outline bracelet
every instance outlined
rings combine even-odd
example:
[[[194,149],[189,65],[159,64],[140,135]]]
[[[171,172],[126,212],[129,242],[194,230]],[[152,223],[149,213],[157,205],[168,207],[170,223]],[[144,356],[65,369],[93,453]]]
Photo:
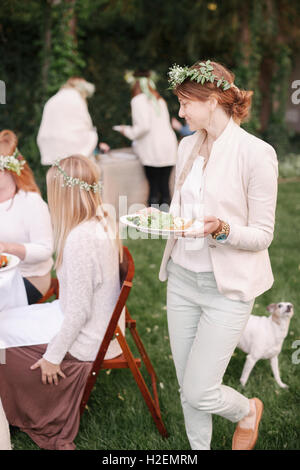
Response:
[[[223,241],[227,239],[229,235],[230,231],[230,227],[229,224],[219,219],[220,222],[218,227],[217,230],[211,233],[213,239],[220,239],[220,241]]]

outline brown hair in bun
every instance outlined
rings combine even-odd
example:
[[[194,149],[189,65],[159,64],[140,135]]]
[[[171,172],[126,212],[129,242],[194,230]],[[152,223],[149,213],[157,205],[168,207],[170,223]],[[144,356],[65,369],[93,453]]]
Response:
[[[230,116],[239,124],[247,119],[250,113],[253,91],[241,90],[234,83],[235,75],[224,66],[219,63],[211,61],[210,64],[213,68],[213,74],[218,78],[212,83],[209,81],[201,84],[188,78],[182,83],[176,86],[173,92],[179,97],[191,99],[197,99],[201,101],[205,101],[213,95],[217,100],[220,106],[222,106],[225,112]],[[232,84],[230,88],[224,91],[221,87],[217,87],[217,80],[222,78],[225,79],[231,84]],[[199,61],[190,68],[200,68]]]

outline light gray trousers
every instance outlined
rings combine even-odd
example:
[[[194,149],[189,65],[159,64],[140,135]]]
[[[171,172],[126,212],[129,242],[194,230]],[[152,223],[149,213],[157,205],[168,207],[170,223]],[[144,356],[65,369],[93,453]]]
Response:
[[[212,414],[216,414],[236,423],[249,413],[249,399],[228,386],[222,384],[223,376],[252,310],[255,299],[248,302],[232,300],[219,293],[213,272],[194,273],[174,263],[171,259],[168,263],[167,309],[169,334],[172,354],[176,370],[187,435],[192,449],[197,450],[209,450],[212,433]]]

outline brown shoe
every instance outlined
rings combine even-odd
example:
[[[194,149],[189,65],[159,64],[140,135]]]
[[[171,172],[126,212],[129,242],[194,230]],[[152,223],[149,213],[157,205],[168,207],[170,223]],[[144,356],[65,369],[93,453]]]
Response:
[[[255,402],[256,410],[256,421],[254,429],[249,429],[241,428],[238,424],[233,436],[232,445],[232,450],[252,450],[256,443],[258,436],[258,430],[263,411],[263,404],[261,400],[257,398],[252,398]]]

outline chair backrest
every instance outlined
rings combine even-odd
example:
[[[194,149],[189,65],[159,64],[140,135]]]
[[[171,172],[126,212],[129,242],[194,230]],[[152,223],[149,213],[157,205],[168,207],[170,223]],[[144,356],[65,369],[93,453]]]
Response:
[[[116,304],[101,345],[100,346],[97,356],[93,364],[92,371],[99,370],[103,361],[108,348],[112,339],[122,312],[127,300],[130,291],[132,286],[132,282],[134,275],[134,262],[132,257],[128,248],[124,246],[123,249],[123,261],[120,265],[120,278],[121,290]]]

